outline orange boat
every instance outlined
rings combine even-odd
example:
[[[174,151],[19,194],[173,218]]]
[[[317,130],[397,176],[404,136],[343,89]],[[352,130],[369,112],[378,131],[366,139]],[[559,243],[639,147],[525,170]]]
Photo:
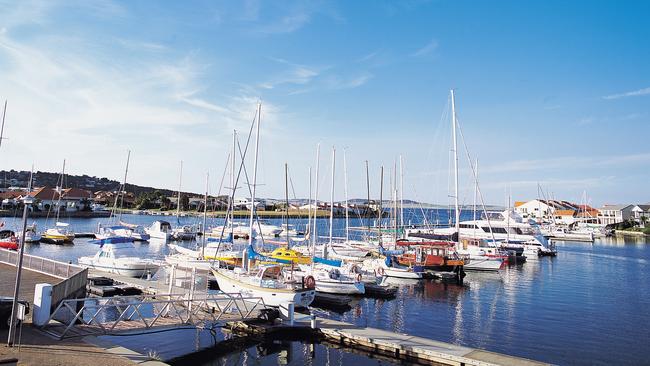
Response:
[[[397,245],[408,250],[405,254],[399,255],[397,258],[399,264],[407,266],[422,266],[428,269],[438,271],[454,271],[459,266],[464,266],[468,258],[458,255],[455,250],[455,243],[446,241],[424,241],[420,242],[408,241],[398,241]]]

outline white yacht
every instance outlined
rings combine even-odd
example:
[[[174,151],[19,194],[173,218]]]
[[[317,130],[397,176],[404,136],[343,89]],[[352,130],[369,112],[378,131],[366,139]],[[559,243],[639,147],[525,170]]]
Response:
[[[158,220],[152,223],[149,228],[145,228],[145,231],[151,238],[166,241],[170,239],[172,234],[172,228],[170,223],[166,221]]]
[[[243,268],[237,267],[233,270],[221,268],[213,268],[212,271],[218,283],[220,290],[226,293],[241,293],[244,297],[263,298],[265,305],[275,307],[292,302],[298,307],[306,307],[310,305],[314,299],[315,295],[315,282],[313,277],[300,282],[290,277],[290,273],[286,273],[282,265],[262,265],[254,272],[250,273],[246,272]],[[256,302],[256,299],[250,299],[249,302]]]
[[[77,260],[80,265],[104,271],[132,277],[143,277],[155,274],[160,267],[162,263],[159,261],[148,259],[141,259],[135,255],[135,249],[132,243],[123,242],[119,243],[112,243],[102,244],[100,250],[93,256],[81,257]]]

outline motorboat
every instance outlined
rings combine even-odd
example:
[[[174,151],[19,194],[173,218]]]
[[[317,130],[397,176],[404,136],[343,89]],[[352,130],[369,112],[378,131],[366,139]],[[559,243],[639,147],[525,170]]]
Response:
[[[172,234],[172,228],[170,222],[160,220],[156,220],[147,228],[145,228],[145,231],[151,238],[166,241],[170,239]]]
[[[259,221],[257,226],[260,231],[261,235],[264,237],[278,237],[283,232],[283,228],[279,226],[273,225],[268,222],[264,221]]]
[[[36,224],[35,223],[31,225],[26,227],[25,233],[25,237],[24,239],[25,243],[36,243],[40,242],[42,235],[37,232],[36,228]],[[20,241],[22,237],[22,232],[18,232],[16,237],[18,237]]]
[[[590,242],[594,242],[594,235],[593,231],[585,229],[586,230],[572,230],[566,227],[558,226],[547,226],[541,228],[541,232],[546,236],[553,239],[568,241]]]
[[[295,225],[288,224],[282,224],[281,227],[283,231],[283,232],[288,233],[290,237],[295,237],[304,236],[306,231],[297,229]]]
[[[227,293],[235,293],[240,294],[250,302],[258,302],[257,298],[261,298],[266,306],[278,307],[293,302],[295,307],[303,308],[309,306],[313,301],[315,297],[315,281],[313,277],[306,278],[304,281],[299,282],[292,278],[291,275],[284,266],[277,264],[259,266],[256,270],[250,273],[238,266],[233,270],[222,268],[213,268],[212,271],[218,283],[220,290]]]
[[[292,249],[282,248],[278,248],[269,253],[265,255],[271,258],[277,259],[288,260],[295,264],[310,264],[312,261],[312,257],[304,255],[300,252]]]
[[[371,270],[381,276],[385,276],[406,279],[422,279],[424,274],[424,268],[420,266],[404,266],[397,264],[394,256],[388,256],[384,259],[368,259],[363,262],[363,268]]]
[[[349,295],[361,294],[365,294],[365,288],[361,274],[352,276],[342,273],[340,268],[328,265],[320,264],[313,265],[299,265],[300,271],[295,271],[294,276],[301,278],[305,278],[312,275],[316,282],[316,291],[325,293]]]
[[[152,237],[148,234],[147,234],[144,227],[140,225],[127,223],[120,220],[120,225],[124,226],[130,231],[129,236],[135,240],[133,241],[147,241]],[[119,229],[116,233],[123,234]],[[126,231],[123,233],[126,234]]]
[[[48,229],[42,234],[41,241],[45,243],[55,244],[59,245],[64,244],[69,244],[73,243],[75,237],[74,232],[68,229],[69,223],[60,222],[56,222],[56,227]]]
[[[206,236],[210,238],[218,238],[225,234],[225,235],[232,234],[234,239],[248,239],[250,234],[250,229],[248,225],[243,223],[237,222],[231,222],[226,225],[217,226],[206,232]],[[257,230],[253,227],[253,238],[255,238],[257,234]]]
[[[171,237],[175,240],[185,241],[186,240],[192,240],[196,239],[198,231],[196,225],[183,225],[183,226],[172,229]]]
[[[93,256],[80,257],[77,262],[83,266],[117,274],[133,277],[143,277],[155,274],[162,264],[160,261],[149,259],[143,259],[136,256],[134,244],[127,242],[123,242],[114,238],[93,241],[90,243],[96,243],[100,245],[99,251]]]
[[[100,224],[98,227],[98,231],[94,234],[96,239],[123,238],[128,242],[132,242],[135,240],[131,236],[131,230],[125,226],[120,225],[108,226],[104,226]]]
[[[470,262],[470,256],[460,256],[455,249],[455,243],[447,241],[398,241],[397,246],[404,248],[408,248],[406,252],[396,257],[398,264],[405,266],[421,266],[428,270],[440,272],[458,272],[465,264]]]
[[[13,250],[17,250],[19,246],[18,244],[19,244],[18,240],[15,234],[16,233],[11,230],[4,230],[0,231],[0,248],[10,249]]]

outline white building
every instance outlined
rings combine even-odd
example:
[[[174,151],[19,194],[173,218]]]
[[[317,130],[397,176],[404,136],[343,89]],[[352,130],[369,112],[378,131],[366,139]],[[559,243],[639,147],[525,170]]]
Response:
[[[634,207],[634,205],[628,204],[622,204],[620,205],[605,205],[599,209],[599,223],[607,225],[620,223],[624,221],[629,220],[632,216],[632,210]]]
[[[645,226],[650,224],[650,203],[646,204],[634,205],[631,211],[632,213],[632,218],[639,223],[641,227],[645,227]]]

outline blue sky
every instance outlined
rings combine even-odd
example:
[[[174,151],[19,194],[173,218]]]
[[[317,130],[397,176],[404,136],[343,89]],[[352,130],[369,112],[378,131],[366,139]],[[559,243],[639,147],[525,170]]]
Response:
[[[0,151],[0,169],[28,169],[33,161],[38,170],[57,171],[65,157],[70,171],[120,179],[127,149],[132,149],[131,183],[174,188],[178,182],[178,160],[184,160],[184,189],[201,192],[206,171],[211,171],[211,192],[217,190],[229,148],[231,130],[247,131],[259,97],[263,104],[259,178],[261,196],[283,197],[283,164],[288,163],[297,196],[307,196],[308,166],[315,168],[315,146],[321,142],[320,199],[329,197],[330,148],[337,146],[336,199],[343,198],[342,150],[346,149],[350,196],[365,197],[364,160],[370,160],[373,197],[377,195],[379,164],[386,167],[386,187],[390,186],[388,174],[399,154],[405,159],[405,198],[446,204],[450,192],[448,90],[457,89],[458,114],[471,158],[479,160],[479,181],[487,203],[502,204],[510,193],[516,200],[536,197],[538,183],[553,197],[578,201],[585,190],[592,204],[649,201],[650,161],[650,48],[649,1],[580,1],[343,1],[339,2],[219,1],[194,2],[110,1],[0,1],[0,99],[9,99],[5,140]],[[473,185],[462,148],[460,202],[472,203]]]

